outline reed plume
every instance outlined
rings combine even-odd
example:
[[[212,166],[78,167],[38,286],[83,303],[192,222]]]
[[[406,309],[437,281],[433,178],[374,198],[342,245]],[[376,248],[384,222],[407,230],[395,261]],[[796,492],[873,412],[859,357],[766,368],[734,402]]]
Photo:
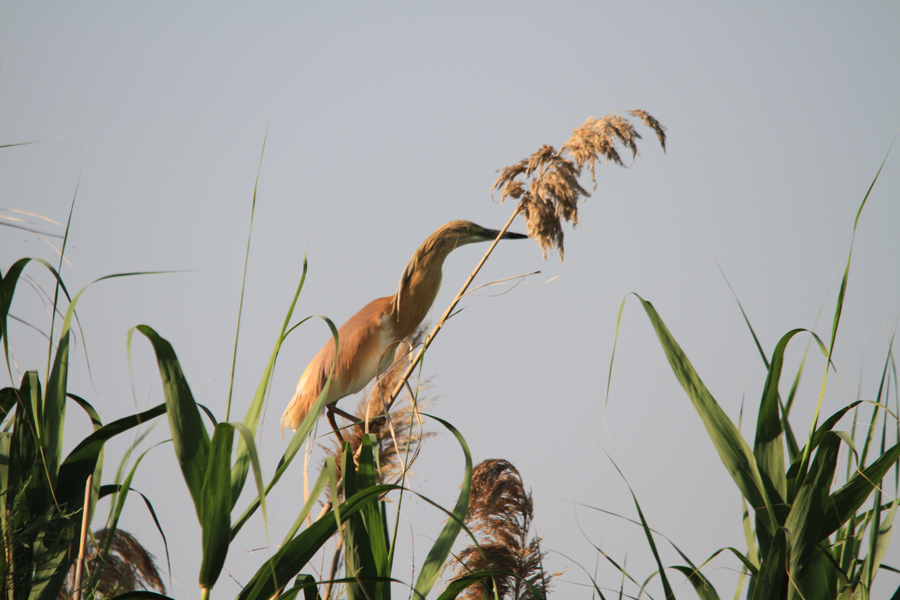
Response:
[[[99,597],[110,598],[123,593],[155,590],[162,594],[166,593],[155,559],[132,534],[120,529],[101,529],[87,539],[85,562],[86,572],[96,578],[97,584],[94,595]],[[67,584],[61,591],[60,598],[69,598],[74,594],[75,569],[74,565],[67,578]],[[101,557],[97,549],[104,546],[108,536],[112,536],[108,555]]]
[[[540,536],[528,540],[533,516],[533,505],[531,494],[526,492],[519,472],[511,463],[502,459],[491,459],[479,463],[473,470],[470,502],[466,522],[478,539],[479,545],[465,548],[457,557],[456,577],[473,571],[496,570],[510,573],[508,577],[494,577],[498,598],[510,600],[534,600],[545,597],[556,574],[548,574],[543,569],[544,554],[540,548]],[[479,600],[490,591],[488,581],[468,587],[461,597],[465,600]]]
[[[569,140],[558,150],[546,144],[528,158],[503,169],[491,189],[501,191],[500,203],[509,197],[520,201],[519,210],[525,218],[529,234],[541,248],[545,260],[547,251],[557,247],[562,261],[564,254],[562,220],[578,226],[578,201],[590,196],[597,186],[595,167],[598,161],[611,162],[623,167],[627,166],[620,153],[619,146],[630,151],[632,161],[638,156],[637,141],[642,138],[630,121],[617,112],[598,119],[591,117],[573,131]],[[666,139],[665,129],[657,119],[643,110],[624,111],[639,120],[655,133],[664,151]],[[579,181],[585,166],[589,168],[593,189],[588,192]]]

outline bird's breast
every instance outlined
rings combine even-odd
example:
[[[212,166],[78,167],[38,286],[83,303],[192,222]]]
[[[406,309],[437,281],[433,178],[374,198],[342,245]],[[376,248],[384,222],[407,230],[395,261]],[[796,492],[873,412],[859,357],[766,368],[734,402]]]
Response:
[[[341,387],[342,396],[356,393],[362,390],[374,377],[392,364],[397,341],[403,337],[398,337],[396,320],[392,318],[391,304],[393,296],[374,301],[365,307],[339,330],[340,341],[338,354],[339,372],[344,375]]]

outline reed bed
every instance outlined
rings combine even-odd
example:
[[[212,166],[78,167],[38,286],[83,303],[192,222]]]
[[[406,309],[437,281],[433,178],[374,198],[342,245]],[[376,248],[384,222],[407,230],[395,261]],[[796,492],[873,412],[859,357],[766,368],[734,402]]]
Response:
[[[143,457],[139,437],[125,454],[139,456],[126,471],[124,458],[111,481],[102,483],[105,443],[165,414],[176,458],[201,532],[202,563],[196,577],[204,600],[211,597],[241,530],[251,521],[265,528],[273,550],[236,596],[242,600],[339,598],[385,600],[402,584],[410,597],[425,598],[437,587],[439,600],[455,598],[540,599],[552,594],[553,573],[546,573],[540,538],[530,533],[539,516],[516,468],[503,458],[474,463],[462,432],[436,416],[430,423],[457,439],[463,460],[455,476],[462,479],[455,505],[435,511],[444,522],[414,580],[404,583],[394,562],[401,505],[415,493],[407,476],[420,446],[434,433],[424,431],[418,412],[420,387],[409,383],[422,357],[493,248],[492,244],[429,335],[410,340],[396,367],[378,379],[358,407],[359,422],[344,431],[348,440],[329,450],[292,525],[285,531],[268,531],[267,498],[271,493],[296,493],[280,481],[310,436],[315,419],[306,419],[288,443],[273,472],[264,474],[256,442],[280,347],[307,319],[294,323],[293,312],[305,281],[306,263],[254,395],[240,421],[232,420],[230,392],[222,418],[196,401],[173,346],[149,325],[137,325],[128,332],[128,344],[148,343],[154,351],[164,398],[153,408],[106,424],[92,404],[68,388],[69,354],[81,291],[71,294],[60,275],[69,231],[66,225],[57,267],[37,258],[13,261],[0,278],[0,335],[11,381],[14,369],[9,332],[17,289],[26,269],[39,269],[50,275],[53,286],[46,373],[29,369],[16,387],[0,389],[0,592],[5,600],[70,598],[168,598],[157,564],[137,539],[118,527],[124,505],[134,499],[131,483]],[[653,304],[637,295],[674,373],[743,497],[746,550],[729,543],[697,566],[681,552],[678,564],[668,565],[635,496],[636,520],[659,567],[641,582],[604,554],[636,586],[635,597],[650,597],[649,582],[658,581],[666,598],[674,598],[673,572],[690,583],[697,596],[705,600],[721,598],[701,571],[720,553],[732,553],[744,567],[734,598],[767,599],[868,598],[891,537],[892,521],[898,505],[896,483],[900,460],[896,371],[892,351],[886,356],[878,397],[859,399],[824,419],[820,413],[850,269],[851,245],[829,340],[799,329],[789,330],[769,353],[756,342],[767,372],[753,440],[747,440],[714,399]],[[578,208],[597,186],[597,164],[626,165],[637,158],[639,134],[630,118],[650,129],[665,150],[665,127],[646,111],[634,110],[585,121],[558,150],[546,144],[529,157],[501,170],[493,189],[517,204],[501,234],[519,214],[544,255],[555,250],[564,258],[564,224],[578,225]],[[786,394],[782,389],[785,348],[804,336],[826,357],[815,417],[805,436],[797,434],[791,418],[800,371]],[[94,430],[64,456],[62,450],[67,410],[80,410],[90,418]],[[328,575],[310,575],[312,561],[331,549],[334,567]],[[102,497],[111,500],[109,515],[97,515],[96,504]],[[34,229],[17,213],[5,225]],[[602,599],[611,588],[594,579],[593,592]],[[453,549],[463,531],[471,542],[454,556]],[[393,408],[403,389],[410,390],[408,406]],[[448,582],[439,577],[449,563],[456,573]],[[842,466],[838,460],[842,446],[853,450]],[[312,411],[322,412],[327,386]],[[248,484],[251,500],[239,504]],[[623,583],[613,596],[629,595]],[[860,205],[857,222],[869,196],[868,191]],[[893,473],[893,493],[884,486]]]

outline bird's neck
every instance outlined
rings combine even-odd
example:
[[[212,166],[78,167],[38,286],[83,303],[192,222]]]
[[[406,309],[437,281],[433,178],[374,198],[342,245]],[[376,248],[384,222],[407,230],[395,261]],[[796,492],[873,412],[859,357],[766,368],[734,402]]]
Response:
[[[437,295],[441,281],[443,263],[452,248],[439,244],[434,244],[430,238],[423,243],[410,260],[403,274],[397,293],[394,298],[394,308],[396,321],[398,328],[398,338],[403,338],[413,333],[428,313]]]

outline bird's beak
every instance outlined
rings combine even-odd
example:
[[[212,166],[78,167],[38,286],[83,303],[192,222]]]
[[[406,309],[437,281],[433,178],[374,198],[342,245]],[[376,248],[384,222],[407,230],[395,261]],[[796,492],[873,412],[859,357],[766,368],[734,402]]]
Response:
[[[508,231],[505,231],[500,239],[524,239],[528,237],[527,235]],[[498,230],[486,229],[483,234],[486,238],[492,240],[496,238],[500,233]]]

